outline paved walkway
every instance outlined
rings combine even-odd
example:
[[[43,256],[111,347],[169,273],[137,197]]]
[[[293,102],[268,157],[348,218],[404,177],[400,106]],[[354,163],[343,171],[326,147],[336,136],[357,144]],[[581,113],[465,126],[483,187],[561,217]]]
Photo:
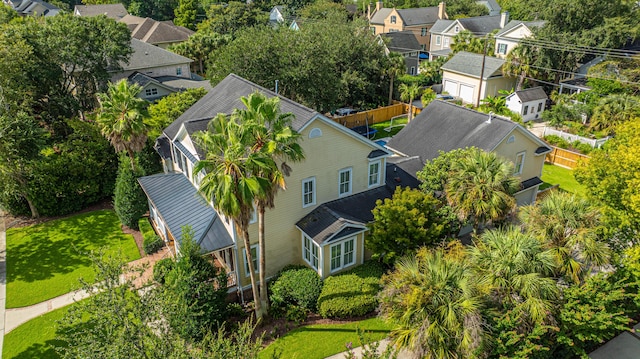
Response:
[[[544,133],[544,129],[547,125],[547,122],[533,122],[533,126],[529,129],[533,134],[540,138],[542,138],[542,137]]]

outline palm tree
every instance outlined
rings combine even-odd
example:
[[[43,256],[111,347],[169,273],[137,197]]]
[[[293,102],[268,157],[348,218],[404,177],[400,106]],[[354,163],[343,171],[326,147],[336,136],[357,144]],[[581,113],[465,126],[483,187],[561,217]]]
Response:
[[[468,30],[464,30],[457,33],[454,37],[450,46],[452,53],[454,54],[458,52],[463,51],[475,53],[482,54],[484,50],[484,44],[482,40],[474,36],[472,32]]]
[[[399,53],[391,52],[388,56],[389,64],[386,70],[386,74],[388,75],[390,80],[388,105],[390,106],[392,103],[394,80],[406,72],[406,68],[405,61],[404,57]]]
[[[242,97],[241,100],[247,110],[239,110],[238,115],[242,123],[252,134],[252,151],[259,151],[266,156],[270,157],[275,166],[262,166],[253,170],[258,176],[268,179],[270,185],[257,199],[256,206],[258,216],[259,236],[259,253],[260,299],[264,311],[269,307],[266,277],[265,222],[265,208],[274,208],[277,191],[286,189],[285,177],[290,175],[291,169],[286,161],[301,161],[305,156],[299,143],[300,135],[291,128],[291,123],[294,117],[291,113],[280,114],[280,105],[278,97],[267,98],[264,94],[256,92],[246,97]],[[279,161],[280,167],[276,166]]]
[[[438,83],[442,82],[442,72],[441,68],[443,64],[447,62],[448,57],[439,57],[428,61],[424,61],[420,62],[419,66],[420,74],[425,76],[425,77],[429,78],[430,82],[434,83]]]
[[[599,223],[599,212],[585,199],[563,192],[555,191],[536,204],[522,207],[519,213],[519,218],[529,231],[536,236],[553,255],[555,263],[554,274],[558,276],[562,276],[576,283],[580,283],[592,265],[605,265],[608,261],[610,252],[607,244],[597,239],[596,228]]]
[[[480,283],[486,286],[491,298],[511,310],[516,316],[537,324],[550,321],[550,315],[555,301],[559,296],[558,289],[555,281],[547,276],[553,272],[554,264],[554,257],[549,251],[545,251],[540,241],[532,235],[524,233],[517,227],[507,227],[509,228],[484,232],[475,246],[470,246],[469,253],[473,270]]]
[[[506,160],[499,157],[494,152],[486,152],[476,148],[469,156],[451,164],[451,172],[450,177],[445,187],[445,194],[449,203],[457,213],[460,220],[467,220],[473,217],[474,231],[477,231],[479,224],[504,218],[515,208],[516,202],[513,195],[520,187],[520,182],[514,175],[513,165]]]
[[[211,201],[219,212],[233,220],[237,232],[243,239],[254,299],[256,316],[259,321],[263,317],[263,312],[259,298],[250,246],[250,241],[248,228],[254,204],[259,197],[263,197],[271,185],[270,180],[256,174],[256,169],[272,166],[272,160],[261,151],[252,151],[250,145],[253,136],[239,120],[239,115],[235,112],[229,117],[223,114],[219,114],[209,123],[207,132],[198,132],[193,135],[197,145],[204,150],[206,154],[205,159],[198,162],[194,170],[195,174],[206,171],[200,185],[199,190],[207,200]]]
[[[524,84],[525,79],[535,75],[535,71],[531,65],[533,62],[533,53],[531,47],[520,45],[510,51],[506,56],[502,71],[505,76],[518,76],[518,81],[516,86],[516,90],[521,90]]]
[[[398,348],[408,348],[419,357],[432,358],[454,358],[469,357],[480,344],[483,334],[483,328],[480,312],[481,302],[473,282],[465,274],[467,268],[464,262],[445,255],[441,249],[431,252],[426,248],[422,248],[416,254],[397,260],[394,271],[383,279],[383,289],[380,294],[381,302],[379,315],[396,325],[391,334],[393,344]]]
[[[430,103],[437,98],[435,91],[431,88],[428,88],[423,91],[421,98],[421,101],[424,109]]]
[[[403,101],[408,101],[409,105],[409,110],[408,119],[409,123],[413,117],[413,100],[420,95],[421,88],[415,83],[411,85],[403,84],[402,83],[399,87],[402,102]]]
[[[132,168],[135,172],[135,159],[134,152],[138,152],[142,150],[146,143],[148,129],[143,120],[148,116],[146,108],[148,103],[137,96],[143,88],[136,84],[129,84],[125,78],[114,84],[110,83],[106,93],[98,93],[97,96],[100,103],[100,107],[97,118],[97,122],[101,129],[101,133],[108,139],[117,152],[126,151],[130,159]]]
[[[590,127],[596,130],[600,130],[605,131],[609,134],[613,134],[617,126],[632,119],[640,117],[640,100],[638,97],[626,94],[612,94],[600,100],[597,105],[593,110]]]

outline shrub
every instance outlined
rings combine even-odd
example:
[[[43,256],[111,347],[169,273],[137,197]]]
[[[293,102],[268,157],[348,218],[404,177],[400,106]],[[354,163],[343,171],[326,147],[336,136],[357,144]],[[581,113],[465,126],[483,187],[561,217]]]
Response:
[[[114,196],[114,209],[122,224],[133,229],[138,229],[138,222],[140,218],[147,210],[147,200],[145,195],[137,180],[139,173],[134,173],[130,165],[129,159],[124,155],[120,157],[120,162]]]
[[[164,245],[164,241],[158,235],[154,235],[156,236],[146,238],[144,239],[143,246],[144,251],[146,255],[152,254],[160,250]]]
[[[378,305],[377,295],[381,288],[380,279],[384,272],[382,267],[378,262],[370,261],[362,265],[342,274],[335,276],[326,279],[321,293],[318,299],[318,305],[319,314],[326,318],[345,318],[365,315],[375,310]]]
[[[569,148],[569,142],[563,138],[555,135],[548,135],[544,137],[544,140],[550,144],[550,145],[565,149]]]
[[[145,217],[139,219],[138,223],[138,227],[144,239],[151,238],[156,235],[156,234],[149,220],[149,218]]]
[[[153,277],[155,281],[161,284],[164,284],[166,275],[171,271],[172,271],[175,266],[175,261],[171,258],[165,258],[156,262],[153,269]]]
[[[593,149],[594,148],[590,145],[579,141],[574,141],[571,145],[574,149],[586,155],[587,154],[589,154]]]
[[[293,305],[288,305],[287,308],[286,314],[286,318],[288,321],[292,321],[299,325],[307,319],[307,311],[305,308]]]
[[[282,272],[270,287],[271,291],[270,299],[275,312],[279,308],[284,308],[288,305],[297,306],[307,310],[314,311],[319,296],[322,289],[322,280],[315,271],[307,267],[301,268],[294,268]]]

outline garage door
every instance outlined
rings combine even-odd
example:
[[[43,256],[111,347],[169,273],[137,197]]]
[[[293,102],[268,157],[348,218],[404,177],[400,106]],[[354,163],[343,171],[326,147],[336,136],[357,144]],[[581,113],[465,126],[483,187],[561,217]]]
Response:
[[[458,96],[457,83],[452,81],[446,80],[444,82],[444,86],[443,91],[448,93],[450,95],[454,96]]]
[[[475,87],[464,84],[460,84],[460,90],[459,95],[465,103],[473,103],[474,101],[473,96],[474,98],[474,88]]]

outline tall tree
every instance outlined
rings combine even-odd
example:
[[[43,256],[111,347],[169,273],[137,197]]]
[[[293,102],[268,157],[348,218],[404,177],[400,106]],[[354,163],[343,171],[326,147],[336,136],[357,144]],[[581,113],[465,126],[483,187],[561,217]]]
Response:
[[[453,39],[451,45],[451,50],[454,54],[458,52],[463,51],[482,54],[485,48],[482,40],[474,35],[471,31],[467,30],[463,30],[456,34]]]
[[[185,27],[190,29],[195,30],[196,26],[195,22],[196,22],[197,5],[195,0],[178,0],[178,7],[174,11],[175,17],[174,22],[176,25]]]
[[[444,254],[442,250],[431,252],[424,247],[415,254],[401,259],[396,262],[395,270],[383,279],[383,289],[380,295],[380,315],[395,325],[391,333],[392,343],[398,348],[407,348],[420,357],[435,359],[473,357],[474,351],[480,346],[483,336],[482,318],[480,313],[481,301],[474,282],[466,276],[467,265],[462,261],[450,258]]]
[[[209,124],[206,132],[197,132],[194,136],[196,142],[206,153],[206,158],[198,162],[194,170],[195,174],[205,171],[199,190],[207,200],[211,201],[219,212],[233,220],[237,232],[243,241],[252,288],[256,317],[260,320],[264,314],[262,308],[258,290],[248,229],[254,203],[260,198],[264,198],[271,185],[271,179],[257,176],[256,169],[273,167],[273,160],[261,151],[251,151],[252,134],[245,129],[252,124],[241,123],[241,116],[235,111],[230,117],[219,113]]]
[[[522,46],[518,45],[507,54],[504,65],[502,69],[503,74],[507,76],[516,76],[518,80],[516,87],[517,92],[523,88],[525,80],[535,75],[534,69],[531,65],[533,55],[529,53],[532,51],[532,47]]]
[[[590,121],[590,127],[595,130],[604,131],[609,135],[614,134],[616,127],[623,123],[631,120],[640,118],[640,98],[625,94],[613,94],[600,99],[593,110],[593,114]]]
[[[416,83],[409,85],[403,83],[399,87],[400,94],[401,100],[408,102],[409,106],[408,121],[410,122],[413,118],[413,100],[419,96],[420,96],[421,89],[419,85]]]
[[[520,182],[513,174],[513,165],[508,161],[499,157],[494,152],[486,152],[475,148],[470,155],[451,164],[450,178],[445,187],[445,192],[447,199],[462,221],[472,219],[475,232],[480,224],[505,218],[515,207],[516,203],[513,195],[520,187]]]
[[[185,41],[180,43],[174,44],[169,47],[170,50],[178,54],[198,61],[198,71],[200,74],[204,74],[206,70],[205,64],[209,61],[209,56],[213,54],[219,48],[231,42],[232,36],[227,34],[225,35],[221,35],[208,28],[201,28],[192,35]]]
[[[393,92],[394,86],[394,80],[406,72],[406,68],[405,61],[404,57],[399,53],[391,52],[388,56],[388,66],[386,70],[386,74],[389,78],[389,96],[388,105],[390,106],[392,103]]]
[[[609,247],[597,237],[597,227],[599,223],[599,212],[587,200],[567,193],[557,191],[552,193],[536,204],[523,207],[520,210],[519,217],[529,231],[538,237],[544,245],[554,255],[555,265],[554,275],[566,277],[564,278],[579,284],[592,267],[608,263],[609,257]]]
[[[125,78],[114,84],[110,84],[106,93],[99,93],[98,98],[100,102],[100,109],[97,118],[97,122],[101,129],[102,134],[108,139],[117,152],[126,151],[130,159],[132,170],[136,169],[134,152],[139,152],[145,145],[147,137],[147,127],[144,121],[148,115],[146,110],[147,102],[137,96],[143,88],[136,84],[129,84]]]

